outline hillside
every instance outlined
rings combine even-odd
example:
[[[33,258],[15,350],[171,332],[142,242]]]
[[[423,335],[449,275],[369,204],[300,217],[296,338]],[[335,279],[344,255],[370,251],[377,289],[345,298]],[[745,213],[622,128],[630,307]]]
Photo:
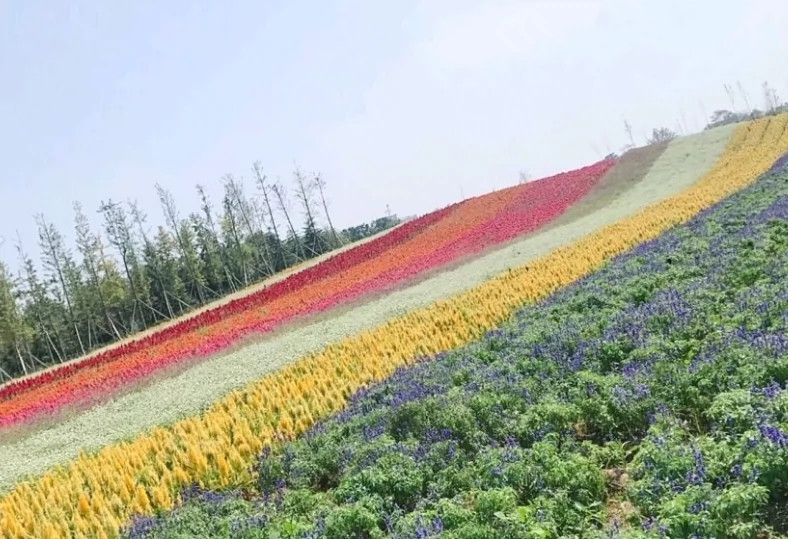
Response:
[[[780,476],[785,473],[784,342],[785,212],[788,114],[718,128],[629,151],[620,157],[463,201],[409,221],[384,234],[121,345],[0,388],[0,531],[7,537],[115,537],[125,525],[125,537],[173,538],[185,533],[201,537],[516,537],[601,536],[616,527],[624,536],[722,534],[735,527],[743,535],[787,533]],[[752,436],[759,440],[758,453],[745,448]]]

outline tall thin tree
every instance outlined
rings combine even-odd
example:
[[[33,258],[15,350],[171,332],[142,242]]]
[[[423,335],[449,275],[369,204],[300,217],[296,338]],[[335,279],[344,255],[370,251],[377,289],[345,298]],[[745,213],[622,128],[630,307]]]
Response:
[[[313,204],[314,184],[302,174],[297,167],[294,172],[295,186],[296,186],[295,195],[300,204],[304,214],[305,223],[304,228],[304,247],[309,252],[309,256],[316,256],[324,252],[321,245],[322,241],[317,226]]]
[[[331,219],[325,194],[326,183],[320,173],[313,174],[313,183],[318,190],[324,212],[329,228],[331,234],[334,241],[334,246],[338,247],[340,244],[337,234]]]
[[[624,130],[628,137],[630,141],[631,146],[629,147],[635,147],[635,143],[633,135],[632,128],[631,124],[625,119],[623,120],[624,126]]]
[[[294,253],[298,262],[305,258],[300,239],[293,225],[292,219],[289,214],[289,201],[287,197],[287,191],[281,182],[277,180],[271,187],[277,202],[279,210],[281,211],[284,216],[288,226],[289,233],[295,245],[296,253]]]
[[[122,205],[110,199],[107,203],[101,202],[99,210],[103,215],[106,234],[110,244],[114,246],[120,256],[132,297],[132,307],[130,317],[130,327],[135,329],[138,310],[142,328],[147,329],[147,322],[145,318],[143,307],[151,308],[144,300],[142,285],[140,278],[139,263],[134,243],[134,239],[128,218]]]
[[[54,322],[49,299],[46,292],[46,288],[38,277],[34,262],[24,249],[20,235],[17,230],[17,240],[15,246],[21,267],[21,271],[25,285],[24,293],[28,296],[27,311],[34,320],[39,330],[39,335],[43,335],[44,344],[51,363],[57,362],[63,363],[65,350],[57,327]]]
[[[82,257],[82,264],[98,300],[99,307],[111,333],[115,338],[120,339],[121,335],[111,316],[103,291],[99,274],[100,260],[100,238],[92,232],[88,219],[83,210],[81,203],[74,201],[73,206],[75,218],[76,246]]]
[[[170,192],[157,183],[155,187],[158,195],[167,224],[171,229],[176,240],[181,257],[187,268],[194,289],[197,295],[197,299],[201,305],[205,303],[205,285],[204,280],[198,272],[194,258],[179,227],[181,223],[173,196]]]
[[[731,86],[727,84],[724,84],[724,88],[732,107],[732,112],[736,112],[735,95],[733,90]]]
[[[70,256],[64,244],[62,236],[53,224],[47,222],[43,214],[37,214],[36,219],[38,227],[40,246],[42,253],[42,261],[44,268],[48,269],[55,280],[60,286],[66,305],[69,323],[73,330],[82,355],[86,353],[86,351],[76,319],[72,299],[72,295],[65,278],[66,265],[70,263]]]
[[[277,250],[277,254],[283,267],[287,266],[287,262],[284,251],[280,234],[276,222],[276,218],[271,201],[271,187],[266,183],[268,178],[263,172],[260,162],[256,161],[253,165],[252,169],[257,187],[261,194],[263,199],[264,205],[271,231],[275,237]]]
[[[238,223],[233,197],[227,190],[225,185],[225,194],[222,201],[223,213],[221,222],[223,235],[231,252],[230,261],[239,267],[243,280],[242,285],[247,287],[253,278],[251,274],[254,270],[249,259],[249,253],[244,243]]]
[[[737,87],[740,93],[740,94],[744,101],[747,109],[748,114],[752,114],[753,110],[749,103],[748,95],[746,91],[741,82],[737,80]]]
[[[147,215],[140,209],[137,200],[129,201],[128,202],[132,220],[136,223],[140,236],[143,241],[143,246],[144,252],[147,256],[147,264],[150,266],[147,273],[152,273],[151,277],[155,282],[157,287],[161,294],[167,314],[164,318],[172,319],[175,315],[170,299],[171,293],[163,281],[160,268],[156,267],[158,260],[155,256],[156,251],[156,247],[150,240],[145,226],[147,219]]]
[[[223,177],[226,195],[230,198],[232,211],[236,214],[246,230],[247,236],[247,241],[255,247],[254,254],[258,261],[259,267],[266,275],[271,275],[274,273],[264,236],[262,234],[262,230],[258,230],[253,215],[253,209],[245,195],[243,183],[242,179],[236,179],[232,174],[228,174]],[[258,239],[262,241],[255,241]]]
[[[237,285],[241,284],[237,276],[231,270],[231,265],[226,250],[222,248],[213,215],[213,208],[203,186],[198,184],[196,188],[200,197],[201,203],[201,208],[206,223],[220,256],[224,273],[225,273],[228,285],[234,293],[237,289]]]

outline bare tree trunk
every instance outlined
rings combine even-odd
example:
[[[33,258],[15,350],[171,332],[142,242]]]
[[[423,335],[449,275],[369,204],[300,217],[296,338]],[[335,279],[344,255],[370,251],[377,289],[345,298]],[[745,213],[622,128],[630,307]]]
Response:
[[[33,354],[30,350],[28,344],[27,349],[27,355],[36,363],[40,366],[44,368],[48,367],[49,365],[43,362]]]
[[[747,95],[746,91],[740,81],[737,81],[737,86],[747,108],[748,114],[752,114],[752,109],[749,103],[748,95]]]
[[[281,183],[277,183],[272,186],[272,190],[276,196],[280,211],[284,214],[287,224],[296,244],[297,253],[295,253],[298,261],[302,261],[305,257],[297,234],[292,223],[287,207],[286,193]]]
[[[16,342],[15,347],[15,348],[20,365],[25,375],[29,374],[28,373],[27,367],[25,363],[18,345]]]
[[[257,185],[262,194],[271,224],[272,229],[277,242],[277,246],[278,254],[281,260],[283,268],[287,266],[287,261],[283,250],[283,246],[276,222],[275,216],[272,207],[269,194],[269,189],[265,182],[267,178],[262,172],[262,169],[259,162],[255,162],[253,166],[253,170],[256,179]]]
[[[318,243],[323,243],[317,230],[317,225],[312,207],[313,184],[302,175],[300,171],[296,168],[294,175],[296,182],[296,197],[302,205],[306,219],[306,229],[314,232],[313,238],[315,241],[313,245],[307,245],[306,238],[304,242],[304,248],[309,249],[312,255],[315,256],[319,253]]]
[[[335,243],[335,247],[339,247],[339,243],[337,235],[329,214],[327,202],[324,193],[324,189],[326,184],[319,173],[314,176],[314,185],[318,188],[322,204],[327,221],[329,225],[329,228]]]
[[[729,99],[731,103],[732,108],[732,112],[736,112],[735,97],[732,89],[728,84],[724,84],[724,88]]]
[[[49,332],[41,322],[41,327],[46,337],[50,347],[54,351],[57,356],[59,363],[63,363],[63,358],[60,352],[57,347],[53,341]],[[51,355],[51,350],[50,353]]]
[[[7,380],[12,380],[13,378],[11,375],[0,367],[0,374],[3,374],[5,378],[9,379]]]

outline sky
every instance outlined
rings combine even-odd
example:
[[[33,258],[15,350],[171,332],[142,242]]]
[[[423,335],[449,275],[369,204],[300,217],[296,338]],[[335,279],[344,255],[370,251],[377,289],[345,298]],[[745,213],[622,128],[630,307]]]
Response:
[[[722,85],[742,82],[751,103],[762,107],[762,82],[768,80],[783,99],[788,98],[788,3],[748,1],[500,0],[336,0],[275,2],[186,0],[119,2],[78,0],[0,1],[0,259],[17,267],[14,245],[18,231],[26,250],[37,256],[36,213],[41,213],[73,240],[73,201],[82,202],[97,230],[102,228],[98,208],[102,200],[138,200],[153,227],[165,222],[153,187],[158,183],[173,193],[182,217],[199,209],[195,184],[202,184],[218,207],[225,173],[244,178],[251,193],[251,164],[258,159],[268,176],[289,185],[296,165],[306,173],[319,172],[326,181],[332,221],[339,228],[382,217],[388,207],[400,216],[422,214],[456,201],[516,183],[520,170],[538,178],[590,164],[627,143],[622,121],[628,120],[639,145],[654,126],[701,130],[706,115],[719,108],[732,108]]]

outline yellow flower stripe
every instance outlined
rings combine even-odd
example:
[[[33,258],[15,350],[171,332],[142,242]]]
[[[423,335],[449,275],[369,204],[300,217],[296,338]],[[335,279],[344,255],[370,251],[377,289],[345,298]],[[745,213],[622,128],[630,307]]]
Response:
[[[397,318],[376,329],[341,341],[222,399],[202,415],[184,419],[167,428],[156,428],[132,441],[107,446],[94,455],[82,455],[67,466],[54,468],[37,479],[20,483],[0,501],[0,535],[11,538],[115,537],[122,523],[135,513],[149,514],[172,507],[177,490],[193,481],[210,488],[238,486],[250,480],[248,467],[262,447],[304,431],[317,419],[340,409],[353,391],[372,381],[381,380],[416,357],[433,354],[466,344],[509,317],[514,310],[538,299],[592,271],[609,258],[657,235],[757,179],[788,147],[788,114],[743,125],[736,129],[718,163],[692,187],[633,216],[602,229],[525,266],[510,271],[467,292]]]

